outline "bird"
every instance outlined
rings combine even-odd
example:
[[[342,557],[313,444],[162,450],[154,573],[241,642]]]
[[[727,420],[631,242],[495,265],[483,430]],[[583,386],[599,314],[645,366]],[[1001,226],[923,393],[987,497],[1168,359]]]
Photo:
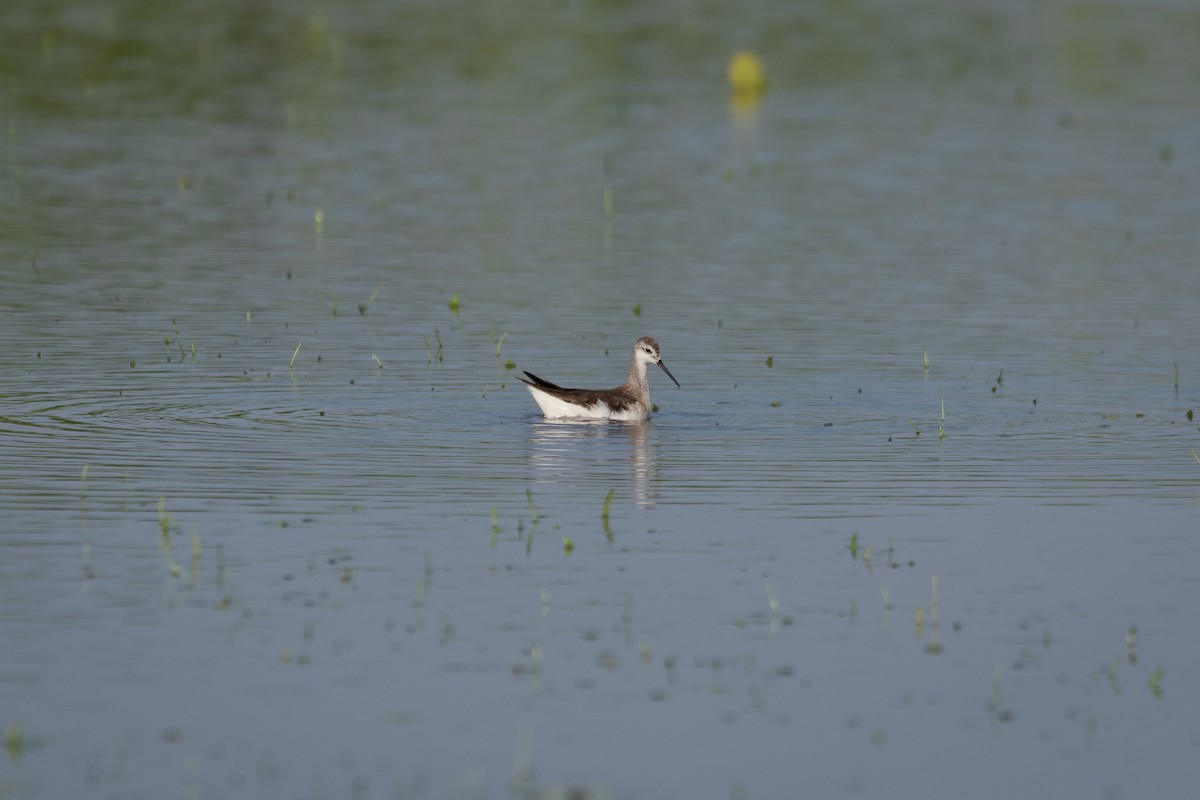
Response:
[[[680,385],[661,360],[659,343],[651,337],[643,336],[633,346],[627,379],[622,386],[606,390],[577,389],[561,387],[525,371],[526,378],[518,377],[526,386],[547,419],[575,418],[582,419],[607,419],[617,421],[638,421],[647,419],[652,409],[646,365],[654,364],[660,367],[679,389]]]

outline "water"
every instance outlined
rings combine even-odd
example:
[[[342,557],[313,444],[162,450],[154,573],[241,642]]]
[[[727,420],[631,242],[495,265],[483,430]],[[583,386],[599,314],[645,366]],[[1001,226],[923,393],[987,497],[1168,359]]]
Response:
[[[5,6],[0,113],[7,135],[0,224],[0,722],[7,730],[0,797],[586,797],[1013,796],[1180,797],[1200,778],[1195,635],[1200,432],[1197,299],[1193,10],[1175,6],[991,3],[949,12],[940,5],[698,8],[574,5],[505,10],[443,4],[301,9],[274,3],[222,16],[204,4],[91,6],[66,2]],[[546,423],[515,376],[522,368],[567,385],[615,386],[638,335],[656,336],[682,390],[652,372],[655,418],[637,425]],[[731,106],[723,76],[729,54],[746,45],[763,55],[771,88],[758,104]]]

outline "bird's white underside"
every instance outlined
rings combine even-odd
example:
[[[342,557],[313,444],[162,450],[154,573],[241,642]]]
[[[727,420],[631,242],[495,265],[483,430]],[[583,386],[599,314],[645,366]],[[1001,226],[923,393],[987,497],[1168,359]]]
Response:
[[[565,401],[533,386],[526,386],[547,419],[609,419],[617,421],[637,421],[647,418],[641,408],[637,405],[614,413],[604,401],[598,401],[590,407],[586,407]]]

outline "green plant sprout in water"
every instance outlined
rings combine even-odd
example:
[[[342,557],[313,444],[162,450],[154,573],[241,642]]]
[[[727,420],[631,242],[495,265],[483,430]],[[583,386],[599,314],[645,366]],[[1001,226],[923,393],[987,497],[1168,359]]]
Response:
[[[182,570],[174,560],[171,551],[171,538],[175,528],[173,517],[166,511],[165,497],[160,497],[158,508],[158,521],[160,533],[160,550],[172,576],[177,578],[182,576]]]
[[[496,350],[495,355],[497,367],[497,372],[499,372],[502,357],[501,352],[502,342],[510,335],[505,332],[501,334],[497,337],[493,334],[489,332],[488,336],[490,340],[495,339],[496,343]],[[514,369],[516,365],[512,359],[509,359],[504,362],[504,369],[510,371]]]
[[[1111,689],[1114,694],[1120,694],[1122,689],[1119,677],[1120,663],[1120,657],[1114,657],[1110,663],[1105,673]]]
[[[438,329],[435,325],[434,330],[434,338],[427,337],[425,341],[427,352],[427,366],[431,367],[435,358],[440,366],[443,362],[443,346]],[[436,339],[437,348],[435,353],[433,350],[434,339]]]
[[[1002,662],[998,661],[994,664],[991,691],[987,702],[985,706],[988,712],[994,715],[998,714],[1002,698],[1003,686],[1003,676],[1004,668]]]
[[[538,521],[538,516],[533,501],[531,489],[526,489],[527,501],[531,518],[531,525],[536,525]]]
[[[4,745],[10,757],[15,759],[21,756],[26,749],[27,744],[23,729],[22,723],[18,721],[13,721],[6,727],[4,735]]]
[[[765,591],[771,611],[772,618],[777,620],[780,615],[781,607],[775,591],[773,585],[769,579],[765,583]]]
[[[1162,667],[1158,667],[1149,677],[1148,682],[1148,687],[1157,700],[1161,700],[1163,692],[1162,689],[1162,683],[1163,671]]]
[[[385,284],[381,282],[375,289],[366,301],[358,305],[358,311],[361,316],[365,316],[370,304],[374,302],[380,294],[384,285]]]
[[[459,294],[455,293],[451,298],[448,305],[449,309],[456,318],[459,314],[459,309],[460,301]]]
[[[289,362],[288,368],[292,371],[294,363],[299,352],[302,346],[302,342],[300,342],[295,349]]]
[[[945,438],[944,426],[945,418],[945,411],[944,394],[939,386],[938,388],[941,404],[941,423],[938,429],[938,434],[939,442]]]
[[[604,532],[606,537],[609,541],[613,541],[613,535],[610,527],[609,516],[610,509],[615,490],[611,488],[607,494],[604,502],[602,508],[601,518]]]
[[[526,541],[526,555],[531,554],[534,536],[538,520],[538,516],[533,502],[532,491],[528,488],[526,491],[528,507],[530,514],[530,528],[528,537]]]
[[[943,648],[938,638],[938,632],[940,628],[940,603],[938,595],[938,577],[934,574],[931,578],[931,594],[929,620],[930,639],[925,648],[927,654],[936,655],[943,653]],[[924,615],[922,609],[916,608],[916,618],[919,632],[924,626]]]

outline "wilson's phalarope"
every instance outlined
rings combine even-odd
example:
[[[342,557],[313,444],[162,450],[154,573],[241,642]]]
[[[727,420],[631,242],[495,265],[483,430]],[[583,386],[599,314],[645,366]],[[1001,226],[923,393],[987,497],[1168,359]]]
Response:
[[[595,390],[563,388],[525,371],[528,380],[519,378],[527,387],[547,419],[565,418],[606,419],[621,421],[645,420],[652,410],[647,373],[647,364],[657,364],[679,388],[679,383],[669,371],[661,359],[659,345],[652,337],[642,337],[634,344],[626,383],[610,390]]]

